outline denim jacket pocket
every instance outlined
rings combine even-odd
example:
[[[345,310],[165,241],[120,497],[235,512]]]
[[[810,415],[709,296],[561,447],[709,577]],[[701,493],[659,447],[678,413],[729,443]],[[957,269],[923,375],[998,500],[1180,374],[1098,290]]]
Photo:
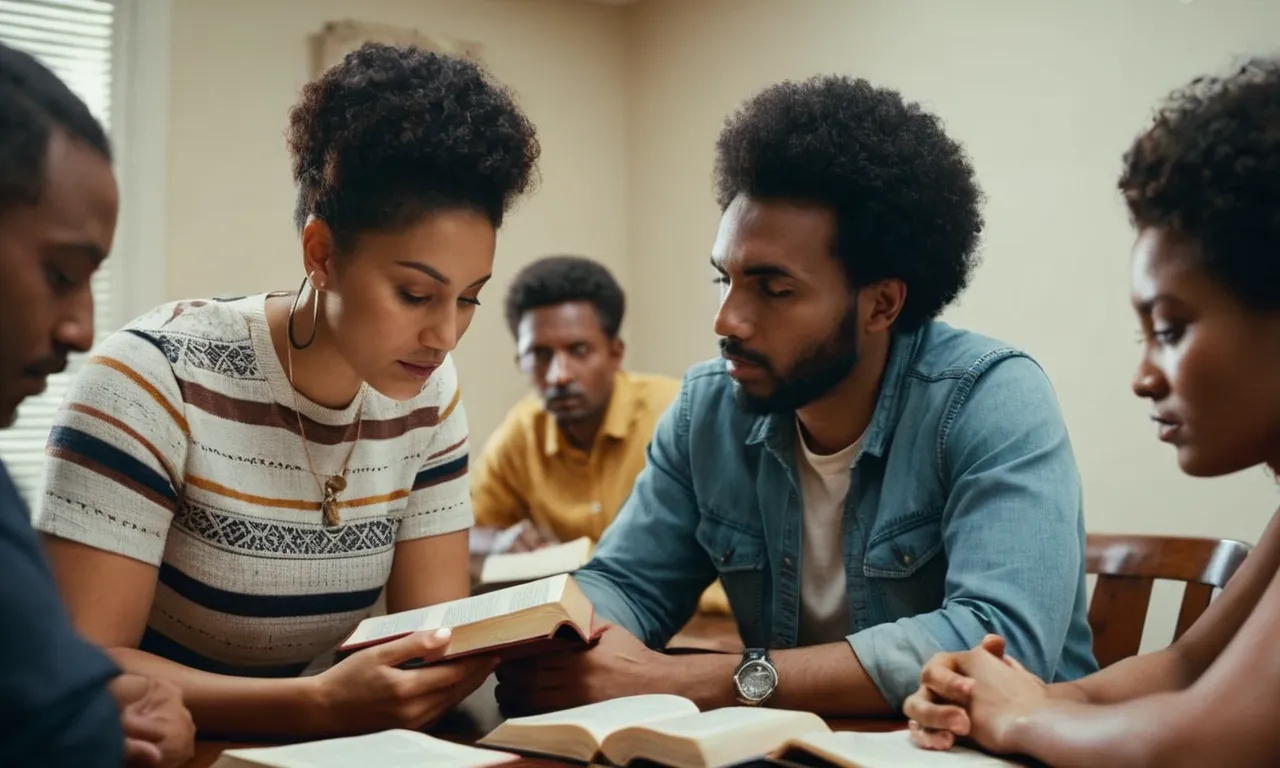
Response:
[[[703,513],[695,531],[695,536],[715,567],[744,642],[749,647],[762,645],[765,632],[767,553],[765,542],[761,534],[745,530],[715,516]]]
[[[948,563],[943,547],[940,511],[909,516],[886,527],[871,538],[862,570],[868,578],[873,624],[937,610],[944,602]]]
[[[942,551],[941,510],[934,512],[913,513],[875,532],[868,545],[864,562],[864,574],[871,578],[904,579],[914,576],[932,562]]]

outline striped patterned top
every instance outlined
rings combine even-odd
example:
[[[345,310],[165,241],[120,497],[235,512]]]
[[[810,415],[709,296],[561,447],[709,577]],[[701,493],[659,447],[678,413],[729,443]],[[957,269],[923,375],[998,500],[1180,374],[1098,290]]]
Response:
[[[177,302],[154,309],[101,343],[68,394],[49,437],[46,493],[35,525],[42,531],[158,566],[159,580],[141,649],[217,674],[292,676],[321,659],[370,612],[389,576],[395,543],[469,528],[474,522],[467,479],[468,433],[453,361],[448,357],[415,399],[401,403],[369,390],[341,501],[342,527],[328,532],[321,523],[319,487],[308,467],[293,406],[294,393],[272,344],[264,312],[265,294],[240,299]],[[298,394],[298,402],[316,470],[324,477],[340,470],[355,437],[359,397],[343,410],[322,407]]]

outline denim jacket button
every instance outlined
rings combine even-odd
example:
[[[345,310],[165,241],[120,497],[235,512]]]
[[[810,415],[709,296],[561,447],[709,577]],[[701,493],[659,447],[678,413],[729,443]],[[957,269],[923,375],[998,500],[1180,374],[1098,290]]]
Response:
[[[908,554],[904,554],[901,558],[902,565],[909,566],[913,561],[912,556]]]
[[[792,565],[792,559],[788,556],[789,557],[784,557],[783,561],[783,565],[789,569]]]

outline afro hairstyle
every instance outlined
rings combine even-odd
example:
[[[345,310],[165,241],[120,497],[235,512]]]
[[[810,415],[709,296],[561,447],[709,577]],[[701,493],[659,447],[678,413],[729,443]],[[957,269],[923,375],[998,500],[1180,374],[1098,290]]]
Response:
[[[858,287],[886,279],[900,279],[907,285],[907,296],[895,327],[912,331],[937,315],[962,292],[977,261],[977,248],[983,227],[982,195],[963,147],[944,133],[940,119],[913,103],[906,103],[898,92],[844,76],[817,76],[801,82],[785,81],[756,94],[728,118],[716,145],[714,179],[717,200],[723,211],[737,196],[817,204],[833,211],[838,226],[833,249],[851,286]]]

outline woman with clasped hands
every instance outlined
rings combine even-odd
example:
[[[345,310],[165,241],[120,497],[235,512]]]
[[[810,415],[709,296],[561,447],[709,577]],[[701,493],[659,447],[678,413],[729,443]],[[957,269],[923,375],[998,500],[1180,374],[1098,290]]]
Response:
[[[1280,60],[1255,60],[1228,78],[1200,78],[1174,95],[1128,152],[1120,185],[1138,234],[1133,256],[1132,297],[1143,331],[1143,355],[1133,383],[1134,393],[1150,402],[1160,439],[1174,446],[1181,470],[1195,477],[1219,476],[1260,465],[1280,472]],[[992,752],[1027,755],[1053,766],[1232,766],[1280,766],[1280,651],[1280,513],[1223,592],[1194,625],[1168,649],[1124,660],[1075,682],[1047,685],[1003,655],[1003,640],[990,635],[973,651],[936,655],[923,669],[920,689],[904,703],[914,741],[924,748],[947,749],[963,737]]]

